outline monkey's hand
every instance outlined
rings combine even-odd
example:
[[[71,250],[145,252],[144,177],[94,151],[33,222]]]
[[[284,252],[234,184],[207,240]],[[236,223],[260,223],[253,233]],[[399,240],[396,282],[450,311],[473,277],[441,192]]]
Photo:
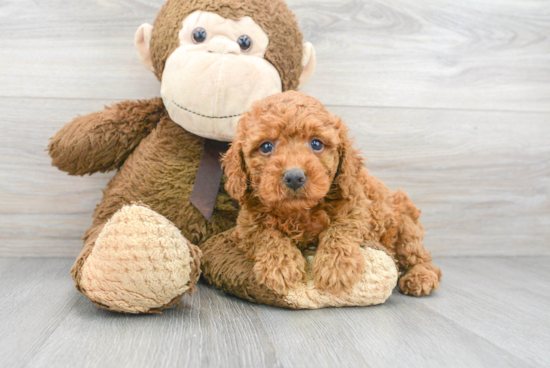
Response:
[[[72,175],[81,175],[108,171],[119,168],[134,149],[154,128],[161,118],[166,114],[162,100],[158,97],[150,100],[132,101],[124,101],[113,105],[101,111],[78,117],[61,129],[51,140],[48,146],[48,150],[52,160],[52,165]]]

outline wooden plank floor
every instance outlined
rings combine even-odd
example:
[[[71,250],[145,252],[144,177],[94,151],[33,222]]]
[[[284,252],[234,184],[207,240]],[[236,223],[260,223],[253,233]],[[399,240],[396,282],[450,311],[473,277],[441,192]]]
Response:
[[[97,308],[75,290],[68,273],[72,260],[61,258],[0,258],[0,367],[239,367],[412,367],[535,367],[550,366],[550,286],[546,280],[550,279],[549,257],[457,257],[435,259],[444,271],[443,287],[430,297],[412,298],[395,292],[385,304],[377,307],[328,309],[309,311],[292,311],[244,302],[203,284],[195,295],[184,299],[181,307],[170,309],[163,314],[138,316],[113,313]]]

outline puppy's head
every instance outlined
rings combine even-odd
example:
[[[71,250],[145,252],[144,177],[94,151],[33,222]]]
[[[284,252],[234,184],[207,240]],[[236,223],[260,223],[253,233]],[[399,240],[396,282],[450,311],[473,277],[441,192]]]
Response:
[[[332,198],[349,196],[358,184],[356,179],[362,164],[347,135],[347,128],[340,118],[330,114],[319,101],[302,93],[291,91],[272,96],[257,102],[253,106],[241,119],[237,128],[237,135],[223,161],[224,167],[228,178],[226,188],[230,194],[242,204],[251,196],[257,197],[265,206],[285,211],[289,211],[310,208],[318,204],[328,195]]]

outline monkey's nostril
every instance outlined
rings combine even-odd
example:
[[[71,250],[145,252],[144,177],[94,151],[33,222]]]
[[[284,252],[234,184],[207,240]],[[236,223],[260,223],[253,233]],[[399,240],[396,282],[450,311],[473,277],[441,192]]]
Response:
[[[294,190],[298,189],[304,185],[306,181],[306,176],[304,172],[300,169],[292,169],[285,172],[283,177],[283,181],[284,181],[286,186]]]

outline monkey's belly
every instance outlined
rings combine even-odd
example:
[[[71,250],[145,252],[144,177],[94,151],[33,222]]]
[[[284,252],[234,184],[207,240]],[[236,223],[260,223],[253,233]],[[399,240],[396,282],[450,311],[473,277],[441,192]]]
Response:
[[[94,223],[103,223],[113,216],[116,211],[125,205],[138,202],[143,203],[175,224],[187,239],[198,246],[212,236],[235,226],[238,211],[233,205],[233,200],[223,188],[225,177],[222,181],[211,223],[207,221],[189,201],[201,157],[204,139],[190,133],[166,118],[160,122],[155,130],[141,142],[109,184],[104,193],[103,200],[98,206],[94,215]]]

